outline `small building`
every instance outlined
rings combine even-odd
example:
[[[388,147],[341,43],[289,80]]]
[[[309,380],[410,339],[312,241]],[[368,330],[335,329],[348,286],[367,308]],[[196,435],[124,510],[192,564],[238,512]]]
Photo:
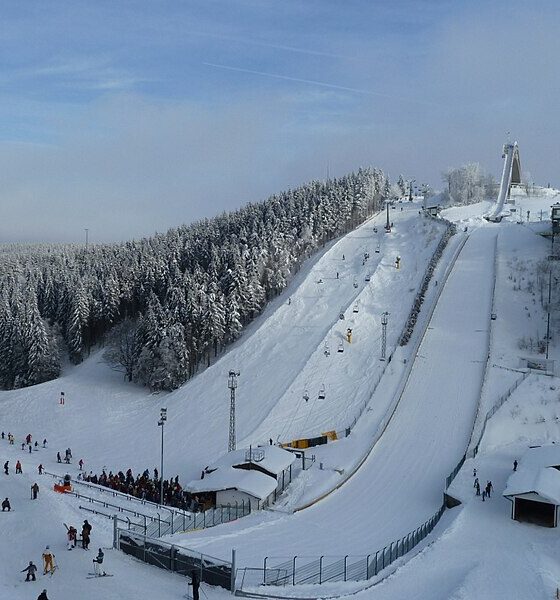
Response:
[[[293,453],[271,445],[263,447],[237,450],[228,453],[209,466],[205,468],[201,479],[189,482],[185,488],[190,494],[198,496],[200,502],[205,508],[221,506],[250,504],[252,510],[264,508],[274,502],[292,480],[292,465],[297,458]]]
[[[551,213],[552,231],[554,235],[560,232],[560,203],[557,203],[551,206]]]
[[[527,522],[548,527],[556,527],[558,523],[558,510],[560,506],[560,445],[553,444],[530,448],[521,459],[519,469],[510,475],[503,495],[512,502],[512,519],[522,522]]]

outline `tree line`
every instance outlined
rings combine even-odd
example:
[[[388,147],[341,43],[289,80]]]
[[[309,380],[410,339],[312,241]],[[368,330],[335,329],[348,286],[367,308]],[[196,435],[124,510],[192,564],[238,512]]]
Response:
[[[0,246],[0,387],[6,390],[28,386],[57,378],[65,354],[73,364],[79,364],[94,346],[106,345],[105,360],[124,373],[128,381],[135,381],[157,391],[176,389],[239,336],[243,328],[262,311],[267,302],[281,292],[303,261],[322,245],[356,227],[381,206],[390,189],[388,178],[381,170],[366,168],[339,178],[313,182],[228,213],[172,229],[163,234],[128,242],[85,247],[73,245]]]

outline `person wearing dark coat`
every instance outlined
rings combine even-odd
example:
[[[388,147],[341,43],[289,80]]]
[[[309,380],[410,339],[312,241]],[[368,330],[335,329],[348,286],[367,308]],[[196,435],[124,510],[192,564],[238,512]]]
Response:
[[[37,600],[49,600],[47,596],[47,592],[46,589],[43,589],[43,590],[39,596],[38,596]]]
[[[91,530],[92,528],[88,521],[86,520],[85,520],[82,527],[82,545],[83,549],[89,549],[90,537]]]
[[[7,509],[9,513],[10,510],[11,512],[11,506],[8,498],[6,497],[1,506],[2,508],[2,512]]]
[[[23,574],[23,572],[27,572],[26,578],[25,581],[36,581],[36,577],[37,567],[32,561],[30,561],[28,566],[21,571]]]
[[[6,475],[9,475],[9,461],[6,461],[4,464],[4,471]]]
[[[513,465],[513,471],[517,471],[518,461],[516,460],[514,460]]]
[[[191,573],[191,581],[189,584],[193,589],[193,600],[199,600],[199,590],[200,584],[199,577],[197,572],[193,570]]]

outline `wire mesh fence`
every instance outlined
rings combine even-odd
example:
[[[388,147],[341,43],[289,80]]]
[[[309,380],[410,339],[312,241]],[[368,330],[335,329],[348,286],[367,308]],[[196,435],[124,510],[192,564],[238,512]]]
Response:
[[[372,578],[417,546],[432,531],[439,521],[445,509],[443,503],[434,515],[415,530],[377,551],[367,555],[339,555],[276,557],[264,557],[262,569],[251,568],[239,570],[239,589],[261,586],[281,586],[311,584],[323,584],[329,582],[364,581]]]

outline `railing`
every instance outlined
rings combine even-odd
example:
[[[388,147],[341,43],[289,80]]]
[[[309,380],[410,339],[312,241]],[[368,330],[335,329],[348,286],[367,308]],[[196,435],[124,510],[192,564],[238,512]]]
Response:
[[[180,514],[182,510],[170,505],[164,505],[131,495],[100,484],[96,484],[78,479],[72,479],[72,484],[73,486],[77,485],[92,489],[101,493],[107,494],[113,497],[119,497],[130,502],[137,503],[159,510],[165,509]],[[57,479],[63,479],[62,475],[49,472],[44,470],[42,473]]]
[[[144,562],[175,573],[190,577],[194,570],[199,576],[199,580],[212,585],[218,585],[230,591],[233,587],[232,574],[234,570],[234,556],[232,552],[232,561],[225,561],[209,555],[202,554],[185,547],[175,544],[171,544],[126,530],[117,529],[117,547],[122,551]]]

